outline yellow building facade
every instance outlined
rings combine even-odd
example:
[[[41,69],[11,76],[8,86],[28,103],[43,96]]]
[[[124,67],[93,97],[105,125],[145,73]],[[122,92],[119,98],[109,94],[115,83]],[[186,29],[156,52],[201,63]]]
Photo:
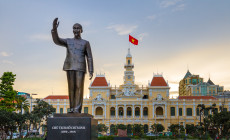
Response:
[[[155,123],[162,124],[165,128],[165,132],[171,124],[178,124],[182,125],[191,124],[198,124],[200,119],[199,114],[199,108],[197,108],[197,104],[203,104],[207,107],[213,105],[211,104],[216,103],[218,109],[225,101],[225,109],[229,111],[230,109],[230,100],[226,98],[224,102],[222,98],[216,98],[212,96],[180,96],[176,99],[170,99],[169,97],[170,91],[169,93],[170,88],[168,84],[162,75],[156,74],[153,76],[151,81],[146,87],[135,85],[135,78],[133,69],[134,65],[132,61],[132,56],[129,50],[126,58],[124,68],[123,84],[117,87],[112,87],[108,82],[105,75],[97,75],[89,87],[89,92],[90,97],[84,100],[82,111],[82,113],[88,113],[93,115],[95,119],[97,119],[99,124],[100,123],[104,124],[110,128],[112,125],[119,124],[129,125],[130,124],[142,124],[147,132],[151,131],[151,126]],[[69,106],[69,101],[67,95],[50,95],[43,99],[47,102],[53,105],[56,109],[56,113],[67,113]],[[111,130],[109,128],[108,132]]]

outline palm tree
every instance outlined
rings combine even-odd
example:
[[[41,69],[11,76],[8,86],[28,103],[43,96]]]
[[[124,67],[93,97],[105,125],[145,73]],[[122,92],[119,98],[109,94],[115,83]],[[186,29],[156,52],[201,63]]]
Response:
[[[22,114],[22,109],[24,109],[26,111],[30,110],[29,109],[29,104],[28,100],[25,100],[27,99],[22,96],[18,95],[17,95],[16,99],[17,105],[16,106],[16,110],[20,110]]]

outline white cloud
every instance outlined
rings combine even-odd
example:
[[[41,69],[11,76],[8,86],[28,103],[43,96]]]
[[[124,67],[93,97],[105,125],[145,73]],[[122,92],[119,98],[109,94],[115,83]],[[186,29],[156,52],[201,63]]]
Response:
[[[49,34],[50,35],[44,34],[36,34],[31,36],[30,35],[30,39],[34,41],[38,41],[36,40],[43,41],[50,41],[51,39],[51,35]]]
[[[4,51],[2,52],[0,52],[0,55],[6,57],[12,55],[12,53],[8,53]]]
[[[138,39],[141,41],[142,41],[144,37],[148,36],[148,33],[142,33],[138,35]]]
[[[2,63],[7,64],[13,65],[15,64],[11,61],[6,60],[2,60]]]
[[[161,7],[165,8],[178,4],[176,3],[183,1],[181,0],[165,0],[161,2],[160,5]]]
[[[135,30],[138,26],[134,25],[130,25],[118,24],[114,24],[116,25],[111,25],[106,28],[108,29],[115,30],[118,34],[119,35],[125,35],[129,34]]]
[[[174,7],[173,11],[180,11],[184,10],[186,5],[185,4],[182,4],[178,5],[175,9]]]
[[[147,19],[151,20],[155,20],[156,19],[156,15],[150,15],[152,16],[147,16]]]

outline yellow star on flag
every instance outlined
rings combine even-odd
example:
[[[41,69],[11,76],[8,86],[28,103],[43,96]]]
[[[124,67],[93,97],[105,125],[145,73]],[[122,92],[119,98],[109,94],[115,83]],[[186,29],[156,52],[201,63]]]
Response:
[[[132,40],[133,44],[135,41],[133,38]]]

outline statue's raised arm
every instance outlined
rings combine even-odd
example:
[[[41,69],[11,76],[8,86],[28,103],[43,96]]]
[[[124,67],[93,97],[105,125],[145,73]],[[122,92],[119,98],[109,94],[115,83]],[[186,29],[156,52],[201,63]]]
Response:
[[[51,30],[57,30],[59,24],[58,19],[59,18],[55,18],[53,22],[53,29]]]
[[[66,47],[67,44],[66,39],[59,38],[58,34],[57,29],[59,25],[58,18],[55,18],[53,22],[53,29],[51,31],[52,37],[55,44],[58,45]]]

